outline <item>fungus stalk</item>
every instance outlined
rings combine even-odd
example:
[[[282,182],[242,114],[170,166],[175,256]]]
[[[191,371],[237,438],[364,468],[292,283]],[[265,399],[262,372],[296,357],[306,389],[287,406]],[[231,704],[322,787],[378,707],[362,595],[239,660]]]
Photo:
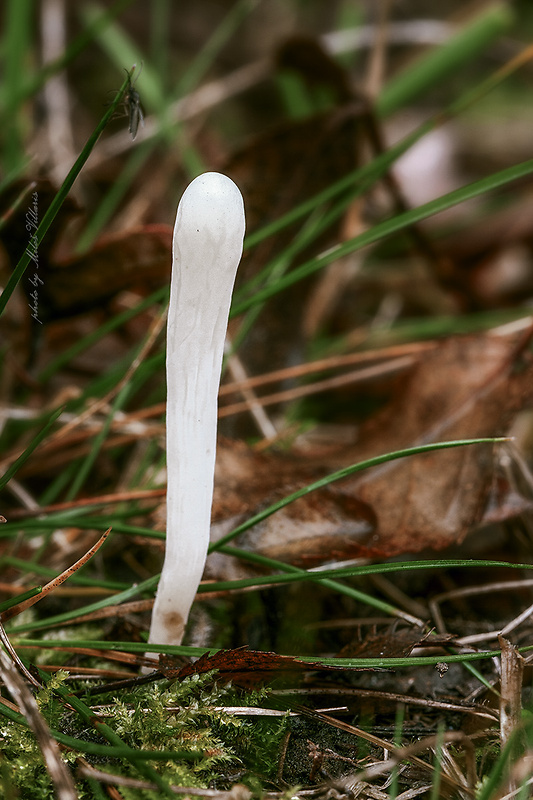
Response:
[[[153,608],[149,643],[180,645],[190,609],[203,573],[208,548],[215,463],[217,426],[217,404],[224,345],[234,280],[242,252],[245,223],[243,201],[239,188],[227,177],[217,173],[205,173],[194,180],[185,191],[178,206],[173,239],[173,259],[167,329],[167,434],[167,522],[165,558]]]

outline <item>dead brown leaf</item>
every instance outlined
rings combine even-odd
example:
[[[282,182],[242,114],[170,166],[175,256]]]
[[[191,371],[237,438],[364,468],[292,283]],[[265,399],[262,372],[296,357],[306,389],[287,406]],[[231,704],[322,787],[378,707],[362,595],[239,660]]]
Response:
[[[269,517],[239,537],[239,545],[254,552],[299,566],[308,567],[331,560],[340,561],[358,556],[362,547],[368,542],[375,529],[375,516],[371,507],[357,498],[341,493],[330,487],[325,487],[299,499]]]
[[[234,543],[239,547],[272,558],[307,567],[332,559],[343,560],[357,555],[374,530],[375,522],[373,511],[368,505],[340,491],[334,486],[329,486],[301,498],[239,536]],[[289,453],[257,453],[243,444],[224,440],[218,445],[213,512],[212,541],[216,541],[230,529],[262,509],[301,487],[306,485],[328,473],[328,467],[319,460],[294,457]],[[207,577],[238,578],[250,573],[232,559],[219,553],[214,553],[208,557]]]
[[[403,390],[382,413],[371,419],[362,429],[360,445],[357,449],[357,460],[406,447],[433,442],[505,435],[514,414],[531,400],[532,372],[531,355],[525,350],[533,328],[516,332],[493,332],[476,336],[454,337],[443,342],[434,350],[423,355]],[[375,511],[377,523],[367,554],[381,557],[410,552],[418,552],[426,548],[438,550],[461,542],[472,527],[481,520],[494,475],[495,455],[491,445],[445,450],[389,463],[343,482],[342,488],[362,500]]]
[[[168,283],[170,274],[172,230],[169,226],[161,224],[151,224],[105,236],[98,240],[89,252],[81,256],[65,258],[51,264],[42,287],[43,320],[70,316],[99,307],[119,292],[127,288],[138,287],[153,289]]]
[[[182,679],[194,674],[203,674],[215,669],[218,673],[217,678],[227,682],[231,681],[242,686],[254,686],[261,682],[289,674],[300,674],[312,670],[337,671],[344,671],[348,668],[325,665],[318,662],[306,662],[291,656],[278,655],[272,652],[254,651],[244,647],[228,650],[220,650],[212,654],[206,653],[193,663],[189,663],[184,666],[176,667],[172,657],[161,655],[159,661],[159,669],[167,679]],[[361,667],[356,671],[364,671]],[[369,667],[365,671],[373,671]]]
[[[82,212],[69,196],[39,247],[39,320],[45,323],[99,308],[120,291],[133,286],[151,290],[167,283],[170,275],[172,228],[162,224],[145,225],[103,236],[84,255],[73,255],[70,249],[68,225]],[[5,217],[2,235],[2,246],[6,255],[5,273],[14,268],[28,241],[27,210],[31,202],[32,193],[38,196],[39,212],[41,219],[55,196],[55,188],[48,181],[37,181],[29,186],[26,198],[16,204],[17,197],[25,188],[24,183],[18,181],[0,197],[0,215]],[[27,295],[36,289],[32,281],[34,268],[30,265],[20,285]]]
[[[255,513],[334,470],[388,452],[427,443],[505,435],[517,411],[532,401],[532,360],[527,348],[532,328],[449,338],[424,354],[390,404],[362,427],[358,443],[318,453],[256,452],[242,443],[221,440],[218,448],[211,538],[214,542]],[[368,556],[381,557],[430,549],[439,550],[462,541],[469,531],[484,521],[501,521],[516,516],[531,506],[528,499],[506,489],[497,475],[498,459],[492,445],[448,449],[395,461],[306,495],[237,537],[233,543],[242,549],[307,568],[328,561]],[[217,552],[210,554],[205,577],[217,579],[238,579],[258,571]],[[160,508],[155,525],[164,529],[164,506]]]
[[[440,635],[421,635],[419,630],[411,628],[405,628],[397,630],[394,628],[375,633],[369,633],[362,641],[354,640],[348,644],[338,653],[338,657],[361,658],[392,658],[409,656],[414,648],[419,646],[430,647],[440,647],[452,643],[454,637],[448,634]]]

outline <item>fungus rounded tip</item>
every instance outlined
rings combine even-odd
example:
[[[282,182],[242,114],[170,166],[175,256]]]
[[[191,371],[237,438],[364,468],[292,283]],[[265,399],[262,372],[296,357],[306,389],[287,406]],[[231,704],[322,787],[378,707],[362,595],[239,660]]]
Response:
[[[227,233],[229,228],[238,236],[243,237],[245,224],[243,199],[240,191],[234,182],[227,176],[216,172],[207,172],[199,176],[191,182],[185,191],[181,199],[178,210],[177,227],[190,226],[197,229],[200,234],[208,232],[212,233],[218,229],[223,230]]]

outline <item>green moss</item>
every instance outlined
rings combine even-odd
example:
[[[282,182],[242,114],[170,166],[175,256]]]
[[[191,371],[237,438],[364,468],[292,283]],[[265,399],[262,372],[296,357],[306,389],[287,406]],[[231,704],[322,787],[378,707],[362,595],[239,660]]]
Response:
[[[280,746],[285,732],[286,718],[242,718],[225,711],[223,707],[237,705],[253,706],[264,704],[266,691],[246,692],[214,684],[213,674],[189,677],[180,682],[162,681],[112,695],[99,696],[97,702],[90,698],[86,701],[113,730],[127,747],[134,750],[171,751],[177,755],[148,762],[168,783],[199,788],[229,788],[237,776],[255,790],[263,780],[274,780]],[[33,800],[53,800],[55,795],[39,747],[31,730],[21,724],[0,718],[0,742],[2,754],[0,765],[0,796]],[[54,690],[65,683],[68,673],[59,670],[36,696],[38,706],[50,728],[85,742],[104,743],[95,729],[86,725],[77,714],[63,704]],[[95,767],[113,774],[137,779],[141,777],[134,764],[125,760],[62,749],[62,758],[74,769],[79,755]],[[124,800],[160,798],[160,792],[121,787],[120,793]],[[95,797],[94,782],[77,781],[80,800]]]

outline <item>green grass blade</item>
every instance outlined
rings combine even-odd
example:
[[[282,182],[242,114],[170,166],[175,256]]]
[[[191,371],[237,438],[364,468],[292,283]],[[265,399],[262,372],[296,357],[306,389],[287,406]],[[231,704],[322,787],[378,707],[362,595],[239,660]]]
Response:
[[[531,309],[519,306],[515,308],[498,309],[453,316],[444,315],[426,318],[403,319],[394,324],[383,329],[377,327],[369,331],[365,343],[366,348],[380,347],[394,343],[447,336],[466,334],[490,329],[518,319],[531,316]],[[335,353],[342,347],[337,340],[335,347]]]
[[[42,219],[35,233],[31,238],[31,251],[29,244],[24,252],[10,277],[0,298],[0,315],[2,314],[8,301],[30,262],[33,254],[36,258],[38,247],[58,212],[102,133],[121,102],[128,84],[129,76],[124,81],[117,95],[89,138],[83,149]]]
[[[35,75],[26,78],[27,70],[24,71],[19,94],[14,99],[17,105],[36,94],[51,76],[56,74],[72,63],[95,38],[98,32],[107,26],[109,22],[121,14],[134,0],[117,0],[89,25],[84,26],[82,32],[69,42],[65,51],[58,58],[43,65]],[[0,86],[0,105],[5,108],[6,102],[5,93]],[[17,0],[13,4],[18,5]]]
[[[151,5],[150,24],[150,50],[151,60],[158,75],[160,83],[166,88],[169,77],[170,51],[169,32],[171,28],[171,17],[172,7],[171,0],[154,0]]]
[[[480,56],[495,40],[509,29],[513,21],[513,15],[508,6],[499,3],[486,9],[443,45],[423,56],[394,78],[385,86],[376,102],[376,111],[381,116],[387,116],[407,106],[429,90],[437,86],[441,86],[466,65],[474,63]]]
[[[22,602],[41,593],[42,587],[38,586],[28,590],[14,597],[0,603],[0,615],[7,610],[13,606],[17,605]]]
[[[197,658],[208,653],[213,654],[220,652],[220,648],[212,648],[175,645],[160,645],[144,642],[92,640],[88,639],[72,640],[48,639],[20,639],[17,643],[17,647],[66,649],[73,648],[88,648],[106,651],[144,654],[149,646],[150,652]],[[433,666],[440,663],[464,663],[491,659],[500,655],[501,650],[488,650],[478,652],[449,655],[379,658],[326,658],[318,656],[304,656],[289,654],[301,661],[350,668],[400,668],[416,666]],[[521,654],[533,651],[533,645],[517,648]]]
[[[325,204],[341,193],[352,188],[360,182],[369,181],[369,186],[384,175],[393,163],[414,144],[435,126],[437,118],[425,123],[413,132],[367,164],[354,170],[333,184],[289,211],[281,217],[264,226],[259,230],[245,237],[244,244],[245,251],[311,212],[318,206]]]
[[[393,743],[395,748],[400,748],[402,744],[403,729],[405,717],[405,705],[402,703],[398,703],[396,710],[394,732]],[[400,770],[398,764],[395,764],[391,770],[390,779],[389,800],[396,800],[398,795]]]
[[[37,564],[12,556],[4,556],[0,558],[0,569],[10,566],[24,573],[30,572],[33,574],[42,576],[50,580],[57,577],[57,570]],[[69,582],[76,585],[93,587],[95,586],[113,591],[121,591],[129,588],[130,584],[126,584],[115,581],[106,581],[100,578],[89,578],[77,573],[69,576]],[[20,595],[16,602],[20,602],[25,598]],[[10,600],[5,602],[13,603],[15,601]],[[0,612],[3,610],[0,604]]]
[[[236,303],[231,312],[231,317],[240,314],[258,303],[262,302],[321,269],[336,260],[387,237],[440,212],[473,198],[494,190],[533,173],[533,158],[517,165],[505,169],[453,191],[423,205],[398,215],[377,225],[352,239],[331,249],[324,255],[311,259],[293,270],[278,281],[275,286],[269,286],[257,292],[249,299]]]
[[[496,763],[489,775],[483,782],[481,786],[478,794],[476,794],[476,800],[491,800],[502,795],[497,791],[512,760],[512,754],[516,746],[517,741],[523,733],[523,728],[516,728],[504,746]]]
[[[0,490],[4,488],[7,484],[38,446],[46,437],[50,429],[63,411],[63,407],[56,409],[40,432],[35,436],[25,450],[8,469],[0,479]]]
[[[418,626],[421,621],[387,602],[352,587],[331,579],[322,578],[319,571],[313,572],[305,570],[278,560],[266,557],[234,547],[222,546],[218,551],[265,567],[289,574],[302,573],[317,576],[309,578],[323,586],[353,599],[388,615],[406,620]]]
[[[110,23],[98,30],[96,38],[100,46],[112,62],[119,68],[125,65],[129,67],[136,64],[136,88],[140,91],[142,104],[157,112],[162,112],[167,105],[161,83],[158,76],[140,50],[138,45],[131,39],[118,22],[108,22]],[[81,20],[84,25],[93,25],[102,16],[103,8],[95,3],[87,2],[80,9]],[[143,66],[141,71],[141,61]]]
[[[250,248],[289,225],[358,183],[369,179],[371,185],[382,177],[397,159],[426,134],[462,113],[494,89],[531,59],[530,47],[523,50],[510,62],[497,70],[477,86],[469,89],[445,109],[424,122],[406,137],[370,162],[356,169],[324,190],[295,207],[282,216],[245,238],[244,249]]]
[[[188,66],[184,74],[177,84],[176,89],[173,94],[173,98],[177,99],[190,92],[196,87],[209,69],[220,51],[248,15],[257,5],[256,0],[237,0],[228,11],[219,25],[209,37],[196,56]]]
[[[120,516],[116,513],[103,516],[86,516],[87,509],[82,506],[76,508],[54,513],[38,519],[28,519],[23,522],[9,522],[0,526],[0,538],[9,538],[23,528],[26,533],[36,532],[39,536],[44,528],[53,529],[67,525],[78,527],[82,529],[94,529],[98,530],[108,524],[113,526],[115,532],[119,531],[124,533],[137,534],[160,539],[165,537],[164,533],[137,526],[120,524]],[[138,506],[134,506],[130,511],[124,512],[123,516],[138,516],[139,512]],[[91,512],[96,508],[91,505]]]
[[[152,145],[142,141],[133,151],[110,188],[103,198],[80,235],[74,250],[77,255],[85,253],[91,246],[104,227],[112,218],[121,202],[128,192],[135,177],[145,162],[152,149]]]
[[[217,550],[237,536],[301,497],[360,471],[391,461],[410,456],[442,449],[479,444],[491,444],[508,441],[506,437],[486,438],[461,440],[421,445],[396,451],[371,458],[332,473],[294,492],[255,515],[222,537],[215,543],[210,545],[209,552]]]
[[[409,570],[463,568],[490,568],[503,567],[527,570],[533,569],[533,565],[512,563],[501,561],[456,559],[440,560],[434,560],[411,562],[397,562],[382,564],[359,565],[316,571],[289,572],[281,574],[258,576],[253,578],[206,583],[199,586],[198,590],[200,594],[205,592],[238,590],[265,586],[289,584],[297,582],[322,580],[364,576],[375,574],[385,574]],[[125,602],[145,592],[150,592],[156,588],[160,576],[156,575],[117,594],[79,609],[50,617],[42,620],[9,627],[10,632],[19,633],[31,630],[52,629],[56,626],[77,619],[78,616],[85,615],[109,606]]]
[[[46,381],[74,358],[97,342],[109,333],[115,330],[147,309],[167,298],[169,287],[163,287],[140,301],[134,308],[128,309],[103,323],[52,360],[39,374],[38,378],[40,382]]]
[[[441,800],[440,788],[442,776],[442,750],[444,729],[442,721],[439,721],[437,731],[437,739],[435,749],[434,767],[433,771],[431,792],[429,800]]]
[[[47,629],[71,620],[75,620],[78,616],[83,615],[97,611],[110,605],[114,605],[131,599],[137,597],[144,592],[155,589],[159,576],[155,576],[144,581],[138,584],[134,585],[123,591],[79,609],[48,617],[43,620],[12,627],[9,628],[10,632],[21,632],[27,630]]]
[[[492,567],[500,566],[515,567],[506,562],[486,561],[462,559],[454,560],[435,560],[420,562],[404,562],[384,563],[361,566],[350,566],[317,571],[305,571],[271,575],[256,576],[252,578],[213,582],[201,584],[198,590],[199,593],[217,591],[240,590],[250,588],[257,588],[267,585],[278,585],[315,580],[318,575],[322,580],[332,578],[336,580],[340,578],[357,577],[375,574],[386,574],[409,569],[416,570],[424,568],[445,569],[451,568]],[[520,564],[515,566],[528,570],[533,569],[533,565]]]
[[[20,209],[23,204],[28,205],[29,197],[37,185],[36,181],[31,181],[21,190],[13,201],[10,207],[0,218],[0,233],[9,220],[14,216],[18,209]],[[0,183],[0,196],[3,190],[2,185]]]
[[[87,456],[83,461],[65,497],[66,502],[72,501],[77,495],[87,478],[109,433],[113,421],[116,414],[122,407],[125,403],[130,393],[130,387],[127,383],[120,391],[114,401],[111,409],[107,416],[103,425],[94,438],[89,452]]]
[[[8,173],[18,168],[25,161],[22,128],[19,112],[19,96],[30,48],[32,26],[31,22],[32,10],[32,3],[27,0],[9,0],[5,12],[5,29],[3,38],[5,49],[4,72],[4,97],[5,115],[3,124],[5,141],[3,159],[4,172]]]

